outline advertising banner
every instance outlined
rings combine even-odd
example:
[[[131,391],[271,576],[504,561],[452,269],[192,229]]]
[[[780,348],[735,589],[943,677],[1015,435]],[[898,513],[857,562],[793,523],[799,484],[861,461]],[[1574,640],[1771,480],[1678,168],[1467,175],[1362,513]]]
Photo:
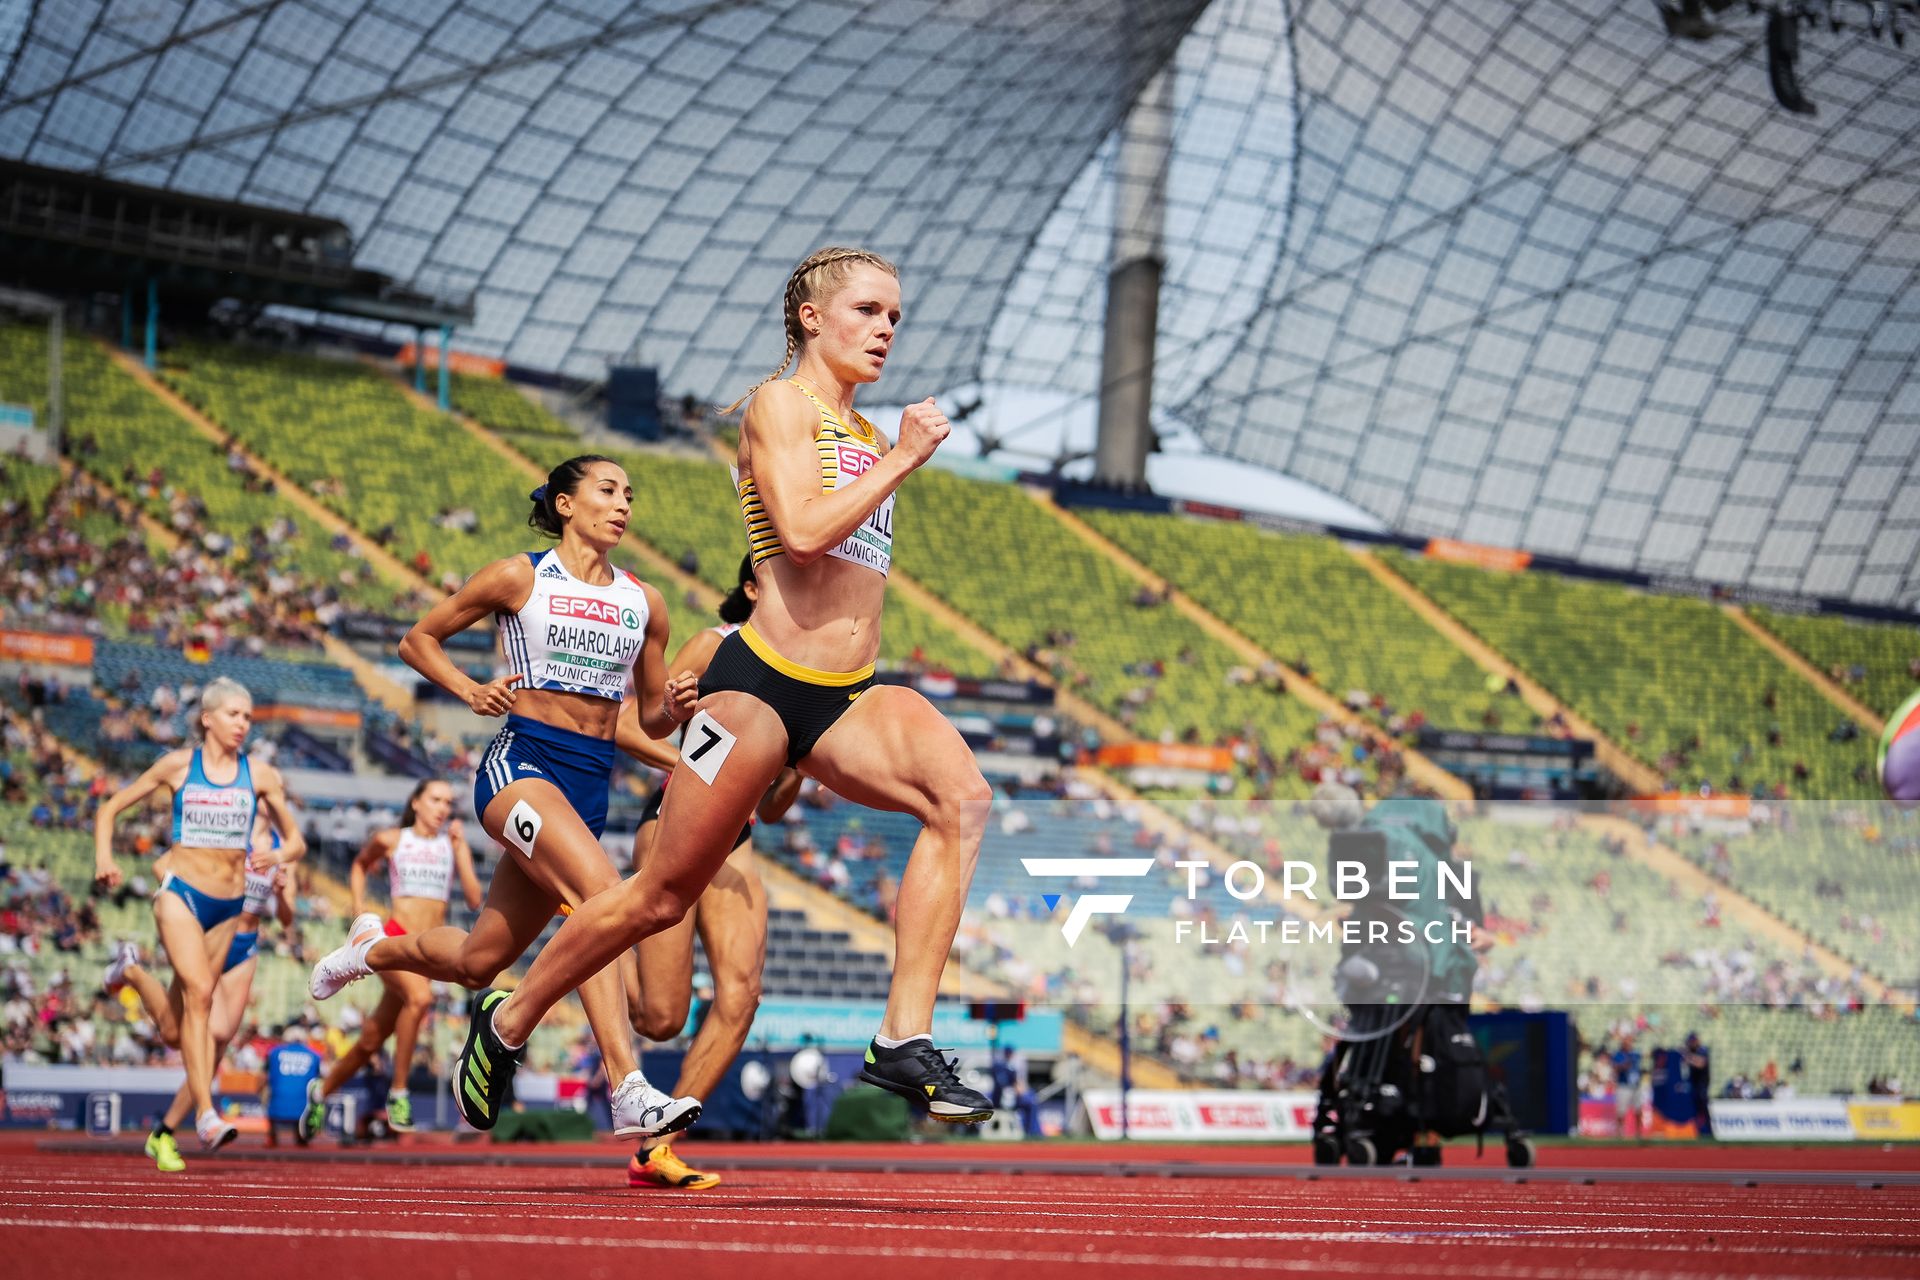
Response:
[[[1709,1104],[1715,1138],[1723,1141],[1790,1140],[1827,1141],[1849,1141],[1855,1137],[1847,1100],[1838,1098],[1738,1100],[1714,1100]]]
[[[1920,1140],[1920,1101],[1870,1097],[1852,1099],[1847,1106],[1848,1114],[1855,1136],[1861,1140],[1876,1141]]]
[[[0,661],[73,666],[91,666],[94,655],[92,639],[86,636],[29,632],[13,630],[0,630]]]
[[[1313,1092],[1225,1091],[1165,1091],[1133,1090],[1128,1094],[1127,1123],[1130,1138],[1217,1141],[1304,1141],[1309,1138],[1318,1097]],[[1117,1090],[1088,1090],[1081,1095],[1094,1135],[1103,1141],[1121,1138],[1120,1094]]]
[[[865,1050],[880,1022],[885,1004],[877,1001],[801,1001],[768,999],[761,1002],[748,1036],[748,1043],[759,1048],[798,1048],[808,1036],[822,1050]],[[942,1006],[935,1009],[932,1031],[936,1044],[955,1050],[980,1050],[1001,1047],[1022,1051],[1051,1053],[1060,1051],[1063,1035],[1063,1013],[1057,1009],[1028,1009],[1023,1021],[995,1024],[969,1019],[966,1006]],[[694,1020],[690,1014],[686,1035],[695,1033]]]

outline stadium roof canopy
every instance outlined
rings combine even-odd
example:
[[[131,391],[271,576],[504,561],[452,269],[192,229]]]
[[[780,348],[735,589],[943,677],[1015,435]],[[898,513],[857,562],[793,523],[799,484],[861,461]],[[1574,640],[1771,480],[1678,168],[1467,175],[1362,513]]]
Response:
[[[761,0],[628,4],[605,0],[63,0],[33,6],[17,31],[0,15],[0,154],[203,194],[309,210],[352,227],[361,263],[426,289],[478,294],[479,322],[461,343],[527,365],[596,377],[627,356],[660,366],[667,387],[727,397],[772,367],[783,345],[772,301],[793,261],[826,240],[871,244],[902,261],[910,319],[888,384],[936,391],[972,381],[1095,390],[1111,202],[1112,134],[1142,86],[1170,60],[1179,68],[1156,401],[1217,450],[1325,486],[1403,531],[1465,538],[1633,568],[1913,607],[1920,587],[1920,57],[1855,31],[1806,33],[1799,73],[1820,114],[1786,113],[1768,91],[1761,23],[1734,6],[1723,35],[1698,43],[1669,39],[1650,5],[1598,0],[1213,0]]]

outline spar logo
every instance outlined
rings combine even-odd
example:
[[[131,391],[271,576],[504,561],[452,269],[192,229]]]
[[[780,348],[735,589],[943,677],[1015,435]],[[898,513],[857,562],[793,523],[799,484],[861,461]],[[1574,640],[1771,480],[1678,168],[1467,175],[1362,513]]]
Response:
[[[614,602],[590,597],[568,596],[554,596],[551,601],[551,611],[557,617],[575,618],[633,630],[641,628],[641,621],[636,609],[622,607]]]
[[[845,445],[837,445],[839,470],[844,481],[851,481],[866,473],[877,462],[877,455],[865,450]]]
[[[1139,877],[1148,875],[1155,864],[1152,858],[1093,858],[1023,858],[1022,863],[1029,875],[1038,878],[1059,878],[1073,880],[1114,876]],[[1074,902],[1061,929],[1070,947],[1075,944],[1094,915],[1122,915],[1131,903],[1132,894],[1091,894],[1082,895]],[[1050,910],[1056,907],[1063,895],[1044,893],[1043,898]]]

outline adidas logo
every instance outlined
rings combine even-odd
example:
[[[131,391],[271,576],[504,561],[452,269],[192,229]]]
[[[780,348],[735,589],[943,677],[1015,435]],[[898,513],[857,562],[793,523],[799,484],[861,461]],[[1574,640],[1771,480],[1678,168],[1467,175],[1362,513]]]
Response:
[[[557,564],[549,563],[540,571],[540,578],[559,579],[566,580],[567,574]]]

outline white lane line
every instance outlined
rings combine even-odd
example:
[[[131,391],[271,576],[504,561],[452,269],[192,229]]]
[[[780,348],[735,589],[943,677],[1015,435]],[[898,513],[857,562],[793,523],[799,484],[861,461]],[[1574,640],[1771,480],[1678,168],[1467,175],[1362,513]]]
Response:
[[[561,1218],[564,1210],[598,1210],[577,1220],[602,1220],[632,1208],[632,1197],[619,1197],[614,1203],[541,1201],[521,1215],[495,1197],[469,1197],[430,1193],[411,1196],[404,1203],[342,1196],[302,1195],[297,1202],[301,1212],[378,1217],[385,1210],[395,1215],[425,1213],[429,1205],[452,1210],[460,1206],[516,1216]],[[1555,1225],[1503,1221],[1518,1214],[1399,1207],[1332,1215],[1294,1211],[1284,1214],[1287,1227],[1313,1226],[1362,1231],[1534,1231],[1563,1229]],[[11,1207],[33,1207],[36,1201],[102,1200],[130,1210],[151,1204],[156,1212],[175,1210],[227,1212],[236,1204],[281,1207],[286,1201],[212,1190],[168,1192],[142,1188],[127,1190],[0,1188],[0,1199],[19,1201]],[[821,1214],[874,1217],[899,1214],[900,1207],[840,1205],[822,1209],[815,1200],[797,1200],[791,1205],[756,1198],[742,1205],[712,1200],[668,1202],[647,1201],[648,1221],[718,1223],[717,1219],[689,1216],[722,1206],[766,1214],[795,1207],[816,1210],[806,1219],[738,1218],[729,1222],[856,1227],[861,1221],[831,1222]],[[1810,1236],[1859,1236],[1859,1230],[1825,1231],[1781,1221],[1777,1216],[1746,1219],[1767,1224],[1763,1227],[1736,1227],[1728,1217],[1717,1215],[1710,1224],[1695,1226],[1651,1225],[1596,1225],[1583,1230],[1643,1233],[1647,1235],[1776,1234],[1787,1232]],[[1138,1222],[1140,1214],[1039,1209],[1021,1203],[1016,1208],[995,1210],[996,1218],[1063,1220],[1089,1223]],[[1223,1223],[1236,1227],[1262,1227],[1267,1215],[1170,1213],[1155,1210],[1155,1222]],[[1552,1218],[1600,1216],[1577,1210],[1558,1213],[1531,1209],[1524,1216]],[[970,1198],[951,1212],[957,1216],[986,1205],[1011,1203]],[[1881,1218],[1864,1220],[1872,1225],[1904,1230],[1902,1224]],[[969,1230],[968,1225],[932,1223],[939,1229]],[[650,1216],[661,1210],[673,1210],[671,1218]],[[470,1217],[479,1215],[455,1213],[440,1216]],[[908,1207],[925,1211],[923,1203]]]
[[[1148,1206],[1157,1221],[1259,1226],[1267,1218],[1284,1218],[1286,1224],[1361,1229],[1429,1226],[1430,1220],[1461,1229],[1510,1230],[1532,1225],[1515,1219],[1597,1218],[1629,1219],[1646,1230],[1736,1233],[1755,1229],[1736,1224],[1759,1223],[1766,1234],[1787,1230],[1819,1235],[1812,1224],[1853,1224],[1852,1235],[1861,1227],[1881,1228],[1889,1234],[1908,1230],[1900,1219],[1883,1216],[1747,1214],[1695,1214],[1699,1227],[1646,1227],[1643,1214],[1570,1205],[1565,1208],[1496,1209],[1398,1205],[1345,1206],[1345,1212],[1329,1214],[1317,1206],[1284,1206],[1274,1213],[1188,1214]],[[231,1202],[241,1205],[284,1206],[285,1198],[234,1193],[235,1184],[221,1182],[202,1190],[155,1191],[150,1182],[101,1191],[96,1184],[53,1190],[40,1187],[0,1187],[0,1196],[63,1200],[105,1201],[131,1208],[144,1204]],[[799,1209],[847,1215],[879,1216],[927,1210],[925,1200],[902,1200],[898,1204],[822,1206],[818,1197],[722,1196],[689,1199],[648,1198],[646,1212],[668,1222],[719,1206],[759,1212]],[[370,1215],[413,1212],[425,1205],[499,1210],[500,1195],[460,1195],[434,1190],[412,1192],[402,1201],[343,1186],[350,1195],[319,1195],[311,1185],[245,1184],[272,1192],[295,1191],[302,1208],[336,1203]],[[1036,1209],[1028,1202],[968,1197],[953,1213],[992,1206],[999,1217],[1064,1219],[1092,1223],[1117,1220],[1138,1222],[1140,1213],[1066,1208]],[[634,1205],[633,1194],[610,1194],[603,1200],[560,1199],[542,1195],[537,1202],[547,1213],[571,1209],[620,1213]],[[514,1188],[505,1194],[524,1197],[525,1189]]]
[[[1822,1257],[1858,1257],[1860,1248],[1839,1250],[1781,1243],[1783,1236],[1862,1239],[1858,1232],[1817,1232],[1715,1228],[1647,1228],[1630,1226],[1450,1224],[1440,1228],[1424,1222],[1403,1223],[1358,1223],[1322,1230],[1156,1231],[1130,1228],[1123,1233],[1129,1239],[1347,1243],[1445,1243],[1462,1239],[1483,1243],[1544,1244],[1549,1237],[1591,1237],[1605,1234],[1632,1238],[1596,1246],[1694,1252],[1701,1248],[1701,1242],[1668,1242],[1654,1237],[1713,1234],[1719,1253],[1766,1254],[1785,1253]],[[642,1215],[622,1218],[604,1213],[589,1214],[495,1208],[486,1215],[408,1206],[405,1216],[479,1222],[502,1220],[535,1224],[562,1222],[608,1223],[622,1221],[661,1226]],[[862,1232],[874,1229],[870,1221],[832,1221],[821,1217],[775,1218],[763,1214],[743,1217],[705,1214],[675,1217],[671,1225],[678,1227],[716,1226]],[[888,1232],[978,1233],[977,1224],[898,1222],[886,1224]],[[225,1205],[125,1206],[129,1211],[173,1214],[199,1212],[231,1215],[241,1211]],[[1085,1227],[1026,1226],[1019,1229],[1022,1235],[1090,1238]],[[304,1218],[368,1216],[361,1209],[323,1209],[303,1204],[299,1211]],[[48,1206],[0,1200],[0,1208],[43,1210]],[[1771,1242],[1762,1247],[1741,1244],[1735,1237],[1754,1237]]]
[[[265,1228],[229,1223],[190,1224],[0,1217],[0,1227],[50,1230],[315,1240],[382,1241],[401,1243],[523,1245],[549,1250],[557,1246],[619,1249],[631,1255],[635,1249],[780,1256],[1091,1265],[1102,1267],[1127,1266],[1377,1276],[1382,1268],[1377,1261],[1351,1262],[1328,1259],[1099,1252],[1090,1243],[1083,1252],[883,1246],[854,1247],[704,1239],[687,1241],[601,1236],[557,1236],[553,1234],[477,1233],[317,1228],[299,1223]],[[1471,1280],[1725,1280],[1725,1271],[1687,1272],[1613,1269],[1583,1265],[1568,1267],[1477,1265],[1460,1268],[1422,1261],[1423,1275]],[[1770,1270],[1766,1280],[1819,1280],[1820,1273],[1794,1274]]]
[[[990,1180],[980,1175],[917,1175],[882,1184],[851,1184],[823,1179],[814,1184],[822,1193],[909,1197],[919,1192],[941,1194],[957,1185],[1007,1192],[1023,1204],[1038,1198],[1105,1204],[1121,1201],[1160,1204],[1180,1200],[1214,1204],[1230,1194],[1236,1204],[1282,1208],[1337,1199],[1344,1204],[1393,1205],[1407,1199],[1431,1200],[1436,1194],[1480,1198],[1492,1191],[1516,1194],[1532,1207],[1562,1203],[1586,1205],[1598,1197],[1619,1208],[1669,1209],[1672,1200],[1616,1185],[1574,1185],[1534,1182],[1521,1187],[1510,1184],[1452,1184],[1433,1181],[1363,1187],[1326,1181],[1300,1185],[1294,1194],[1284,1194],[1268,1180],[1254,1180],[1259,1191],[1241,1194],[1246,1182],[1225,1180],[1202,1191],[1185,1191],[1157,1182],[1093,1192],[1052,1185],[1034,1176]],[[266,1175],[284,1170],[245,1169],[252,1182],[221,1176],[243,1168],[237,1161],[198,1166],[186,1176],[217,1178],[221,1185],[270,1189],[417,1190],[422,1170],[409,1169],[392,1181],[315,1182],[288,1169],[287,1180],[268,1180]],[[0,1179],[0,1185],[152,1186],[153,1178],[110,1175],[99,1177],[18,1176]],[[1829,1203],[1836,1188],[1801,1189],[1765,1188],[1768,1210],[1802,1203],[1813,1206]],[[1726,1201],[1731,1209],[1752,1202],[1755,1189],[1704,1184],[1690,1189],[1690,1202]],[[537,1191],[560,1170],[527,1171],[543,1181],[467,1181],[463,1190]],[[732,1170],[726,1176],[747,1187],[769,1177],[786,1192],[793,1180],[782,1171]],[[625,1189],[605,1170],[608,1195]],[[1886,1188],[1876,1195],[1901,1196],[1902,1188]],[[502,1171],[490,1166],[485,1172],[497,1178]],[[403,1171],[379,1170],[384,1175],[400,1175]],[[1082,1178],[1069,1181],[1084,1187]],[[591,1178],[596,1171],[580,1170]]]

